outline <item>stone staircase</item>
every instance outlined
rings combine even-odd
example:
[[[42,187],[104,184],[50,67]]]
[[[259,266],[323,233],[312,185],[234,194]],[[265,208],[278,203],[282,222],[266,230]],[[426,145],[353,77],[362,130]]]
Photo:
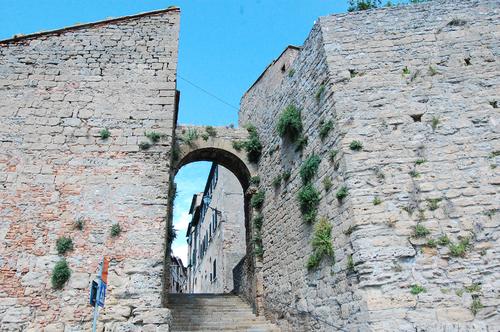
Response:
[[[281,332],[279,328],[264,319],[266,318],[253,314],[251,307],[236,295],[224,294],[169,294],[169,304],[168,306],[171,311],[173,319],[171,331],[175,332],[180,331],[235,331],[258,332]]]

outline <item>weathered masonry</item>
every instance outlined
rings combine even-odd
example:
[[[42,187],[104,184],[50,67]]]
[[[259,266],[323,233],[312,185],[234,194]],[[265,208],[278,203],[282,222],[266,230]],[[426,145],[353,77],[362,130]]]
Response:
[[[106,254],[112,257],[110,271],[107,304],[99,323],[108,330],[150,329],[154,326],[167,326],[171,314],[162,305],[162,282],[172,137],[176,122],[176,75],[179,14],[178,8],[155,12],[8,40],[0,43],[0,325],[2,331],[32,330],[63,331],[89,331],[92,316],[88,301],[88,283],[95,275],[99,258]],[[61,236],[72,237],[74,250],[64,255],[72,273],[69,282],[60,291],[51,288],[52,268],[63,256],[57,254],[56,241]],[[155,144],[144,135],[154,131],[164,136]],[[111,237],[111,226],[118,223],[123,231],[119,236]],[[83,230],[75,228],[76,221],[83,221]],[[140,149],[146,147],[143,142],[151,144],[150,149]]]
[[[494,331],[500,326],[498,282],[500,276],[498,239],[500,235],[500,126],[499,97],[500,10],[499,1],[433,1],[418,5],[323,17],[319,19],[301,49],[289,48],[272,64],[241,100],[240,125],[252,123],[257,127],[265,148],[258,169],[266,196],[263,212],[263,276],[265,313],[278,321],[284,330],[304,330],[449,331]],[[302,220],[297,194],[303,185],[298,170],[313,153],[322,159],[312,184],[321,193],[317,217],[325,217],[331,224],[335,263],[325,259],[318,268],[308,272],[305,265],[312,252],[313,227]],[[291,103],[300,109],[307,144],[302,153],[296,152],[296,146],[278,136],[276,128],[281,112]],[[291,177],[277,188],[272,185],[273,179],[289,170]],[[335,195],[344,185],[348,195],[340,201]]]
[[[254,124],[264,148],[258,165],[249,161],[244,152],[234,148],[231,141],[248,139],[245,129],[216,128],[218,136],[186,142],[181,136],[192,127],[176,127],[176,73],[179,12],[176,8],[7,40],[0,43],[0,330],[88,331],[92,311],[87,304],[88,284],[103,253],[112,256],[107,304],[99,324],[108,331],[162,330],[171,323],[165,274],[169,263],[167,222],[171,216],[170,182],[179,168],[190,162],[208,159],[234,172],[245,192],[247,254],[242,269],[242,296],[285,331],[338,330],[385,331],[495,331],[500,324],[498,285],[500,191],[499,34],[500,10],[498,0],[448,0],[319,18],[301,49],[290,47],[271,64],[241,100],[240,125]],[[325,218],[336,259],[323,258],[314,269],[305,268],[313,252],[311,243],[316,227],[304,221],[297,195],[304,189],[300,168],[312,154],[319,156],[319,169],[307,178],[307,185],[321,192],[316,219]],[[283,110],[291,104],[302,112],[301,148],[277,134],[276,125]],[[248,205],[255,191],[266,193],[262,210],[262,257],[253,256],[254,211]],[[69,282],[56,291],[51,286],[52,269],[64,256],[72,272]],[[74,249],[59,256],[55,242],[62,236],[72,237]],[[255,174],[262,178],[258,189],[248,181]],[[122,232],[113,238],[110,229],[118,223]],[[76,221],[83,221],[82,231],[74,226]]]

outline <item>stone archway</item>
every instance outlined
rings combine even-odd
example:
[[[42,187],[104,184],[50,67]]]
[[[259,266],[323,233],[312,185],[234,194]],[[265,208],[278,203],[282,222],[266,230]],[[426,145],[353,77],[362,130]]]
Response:
[[[248,130],[223,127],[213,127],[212,131],[203,126],[178,126],[175,132],[174,141],[175,152],[172,158],[171,169],[171,182],[181,167],[190,163],[200,161],[209,161],[220,165],[231,171],[238,179],[242,187],[244,194],[246,253],[242,266],[242,281],[245,286],[239,295],[252,304],[257,314],[263,314],[263,309],[262,262],[253,254],[252,227],[251,223],[252,211],[250,204],[250,200],[257,188],[250,186],[250,177],[257,175],[257,165],[249,161],[245,151],[234,149],[233,142],[248,139]],[[172,224],[173,207],[170,203],[168,214],[168,223]],[[165,259],[165,271],[169,271],[168,266],[169,260]]]

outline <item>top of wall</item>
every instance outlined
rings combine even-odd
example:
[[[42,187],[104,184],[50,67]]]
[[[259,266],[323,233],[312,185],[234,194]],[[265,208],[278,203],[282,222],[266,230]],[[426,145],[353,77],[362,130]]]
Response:
[[[417,28],[424,30],[429,27],[423,26],[418,26],[412,19],[415,15],[424,20],[429,17],[432,17],[432,22],[427,25],[440,25],[441,29],[451,20],[455,18],[453,9],[457,7],[470,7],[472,3],[476,3],[478,1],[434,0],[426,2],[389,7],[383,7],[375,9],[343,13],[333,14],[319,17],[317,23],[323,35],[329,36],[339,32],[351,36],[346,36],[346,38],[354,36],[364,35],[367,39],[371,38],[370,33],[384,31],[388,34],[395,33],[403,27],[407,29],[416,30]],[[277,67],[281,67],[284,62],[288,59],[287,68],[292,67],[297,55],[303,47],[288,46],[276,59],[271,62],[252,85],[247,90],[241,99],[243,99],[260,84],[276,86],[282,82],[276,77],[282,77],[285,75],[276,75]],[[393,19],[390,25],[377,20],[382,16],[389,16]],[[479,1],[483,6],[497,6],[497,1]],[[295,50],[295,54],[289,58],[291,48]],[[328,52],[333,53],[336,51],[334,45]],[[438,13],[442,16],[433,17],[434,13]],[[442,13],[448,13],[448,17],[444,17]],[[443,10],[437,9],[449,9],[449,11]],[[343,42],[339,40],[339,45]]]
[[[93,22],[81,24],[76,25],[54,30],[40,32],[24,35],[15,35],[15,37],[3,40],[0,40],[0,45],[19,43],[29,40],[38,39],[36,38],[43,37],[53,35],[61,35],[61,34],[87,28],[93,28],[100,27],[106,25],[124,21],[132,20],[144,17],[151,16],[160,15],[169,12],[180,12],[180,8],[173,6],[164,9],[131,15],[125,16]]]
[[[270,63],[256,80],[250,87],[247,91],[247,92],[250,90],[265,77],[270,70],[271,68],[275,67],[279,62],[285,58],[290,59],[291,59],[292,62],[296,57],[298,53],[301,49],[301,47],[296,46],[292,45],[288,45],[279,56]]]

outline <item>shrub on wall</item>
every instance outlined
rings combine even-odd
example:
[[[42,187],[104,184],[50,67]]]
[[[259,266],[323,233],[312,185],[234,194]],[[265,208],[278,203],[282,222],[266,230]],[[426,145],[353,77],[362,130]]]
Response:
[[[307,268],[310,270],[318,267],[321,262],[324,258],[328,257],[335,261],[334,252],[332,242],[332,237],[331,235],[332,227],[326,218],[321,218],[315,226],[313,238],[311,244],[312,244],[313,252],[309,258],[307,264]]]
[[[313,154],[304,161],[300,169],[300,175],[304,184],[309,183],[317,173],[321,160],[318,155]]]
[[[53,269],[52,274],[51,280],[52,286],[55,289],[61,289],[64,285],[69,279],[71,275],[71,271],[65,259],[63,259],[56,263],[56,264]]]
[[[208,127],[205,127],[206,134],[211,137],[216,137],[217,133],[217,132],[215,128],[211,126],[206,126]]]
[[[144,135],[148,138],[154,143],[158,143],[161,138],[161,134],[155,131],[150,131],[152,132],[145,132]]]
[[[112,224],[111,230],[110,232],[112,237],[116,237],[119,236],[122,230],[120,225],[117,223],[113,225]]]
[[[283,138],[288,138],[292,143],[297,141],[301,137],[303,126],[302,127],[301,113],[292,103],[282,112],[278,120],[277,129],[279,136]]]
[[[360,141],[356,140],[355,140],[351,142],[349,146],[351,150],[356,151],[360,151],[363,147],[362,143]]]
[[[309,183],[302,187],[298,193],[298,200],[300,205],[300,209],[303,215],[304,221],[310,223],[316,220],[317,208],[319,204],[320,200],[320,193],[315,189],[313,185]]]
[[[258,209],[262,208],[265,198],[265,193],[262,191],[257,191],[252,197],[250,202],[252,207],[256,209]]]
[[[349,0],[348,12],[360,11],[365,10],[377,8],[381,5],[381,0]]]
[[[177,231],[174,227],[172,223],[168,224],[168,242],[169,244],[173,243],[173,242],[177,237]]]
[[[142,150],[148,150],[151,146],[152,145],[148,142],[140,142],[139,144],[139,148]]]
[[[346,186],[342,186],[336,193],[336,196],[339,201],[342,201],[348,194],[348,190]]]
[[[56,242],[56,246],[58,253],[62,255],[69,251],[73,250],[73,244],[72,239],[68,237],[62,236],[63,237],[59,237]]]
[[[331,120],[327,120],[329,121],[322,121],[320,122],[319,133],[320,138],[322,141],[326,139],[328,135],[333,128],[333,121]]]
[[[102,140],[104,140],[110,137],[111,134],[110,131],[106,128],[99,130],[99,135]]]
[[[188,128],[187,132],[185,133],[181,139],[182,139],[182,141],[191,147],[193,147],[195,141],[197,140],[199,136],[197,130],[193,128]]]
[[[249,139],[243,142],[243,147],[247,153],[247,157],[250,162],[256,163],[259,161],[262,151],[262,146],[256,127],[253,125],[248,125],[246,128],[249,134]]]
[[[233,141],[232,143],[232,147],[237,151],[241,151],[244,147],[244,142],[240,141]]]
[[[256,186],[258,186],[260,183],[260,176],[252,176],[250,179],[250,184]]]

